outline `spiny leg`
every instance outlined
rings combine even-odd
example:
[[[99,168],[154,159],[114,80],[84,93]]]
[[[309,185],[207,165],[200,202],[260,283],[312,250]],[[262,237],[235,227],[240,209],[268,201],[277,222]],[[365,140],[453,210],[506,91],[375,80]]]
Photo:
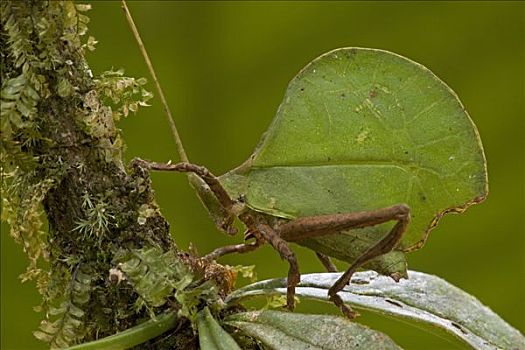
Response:
[[[161,163],[143,160],[139,158],[136,158],[131,162],[136,163],[145,168],[153,170],[167,171],[188,172],[196,175],[210,188],[204,190],[206,197],[210,191],[217,200],[222,208],[215,208],[217,212],[219,210],[223,220],[216,221],[215,217],[213,218],[220,230],[225,232],[232,236],[238,231],[233,227],[233,223],[235,216],[233,209],[235,203],[230,197],[217,178],[207,168],[193,164],[183,162],[174,164],[168,163]],[[209,203],[204,205],[208,207]],[[202,197],[201,200],[206,201]],[[211,214],[210,208],[208,208]]]
[[[328,291],[328,295],[347,317],[353,318],[359,315],[355,312],[345,304],[344,303],[337,293],[345,287],[350,281],[353,274],[363,265],[369,261],[377,257],[390,252],[398,245],[407,227],[410,217],[409,207],[403,205],[397,206],[398,212],[390,219],[399,220],[388,234],[377,243],[357,258],[344,274],[340,277]]]
[[[217,248],[203,257],[204,259],[209,260],[215,260],[224,255],[235,253],[245,253],[250,252],[260,247],[264,242],[263,240],[256,239],[256,241],[252,243],[245,243],[233,245],[229,245]]]
[[[235,215],[233,210],[235,203],[231,198],[217,178],[207,168],[193,164],[184,162],[173,164],[160,163],[147,161],[138,158],[133,161],[149,169],[167,171],[188,172],[196,174],[200,178],[207,184],[221,205],[231,216]],[[246,225],[251,233],[250,236],[255,238],[255,242],[250,244],[245,244],[230,245],[218,248],[205,256],[206,259],[213,260],[221,256],[232,253],[244,253],[252,251],[258,248],[265,242],[265,238],[261,234],[252,215],[247,212],[239,214],[239,219]],[[293,252],[286,246],[291,254],[295,262],[295,266],[297,266]],[[271,233],[274,231],[270,228]],[[292,267],[292,262],[289,263]],[[270,232],[268,235],[271,236]]]
[[[360,228],[380,224],[392,220],[398,221],[391,231],[378,242],[358,257],[347,270],[334,284],[329,290],[328,294],[330,298],[340,309],[347,317],[352,318],[356,317],[357,313],[347,306],[337,294],[341,290],[349,283],[353,274],[363,265],[374,258],[392,251],[399,243],[406,229],[410,219],[410,210],[408,206],[403,204],[393,206],[365,212],[360,212],[345,214],[326,215],[301,218],[290,222],[279,227],[278,234],[288,241],[297,241],[302,239],[327,235],[354,228]]]
[[[174,164],[168,163],[160,163],[142,160],[137,158],[133,161],[149,169],[156,170],[166,171],[189,172],[197,175],[208,185],[224,208],[231,209],[235,203],[230,197],[219,181],[217,177],[212,174],[207,168],[195,164],[182,162]]]
[[[287,241],[294,242],[309,238],[313,238],[337,233],[346,230],[372,226],[393,220],[397,220],[396,218],[400,213],[409,212],[409,207],[404,204],[400,204],[392,206],[368,211],[346,213],[342,214],[334,214],[304,217],[293,220],[278,226],[276,229],[281,237]]]
[[[275,250],[277,250],[283,260],[286,260],[289,264],[289,269],[287,281],[287,307],[291,312],[294,308],[295,304],[295,289],[300,280],[300,274],[296,256],[290,248],[286,241],[283,240],[270,226],[265,223],[256,223],[256,226],[259,232],[265,240],[269,242]]]

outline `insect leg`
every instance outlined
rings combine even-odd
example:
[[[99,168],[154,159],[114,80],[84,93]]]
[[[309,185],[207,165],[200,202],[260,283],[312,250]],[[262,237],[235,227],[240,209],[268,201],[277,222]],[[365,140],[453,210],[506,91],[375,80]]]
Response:
[[[376,257],[387,253],[393,250],[399,243],[405,231],[410,219],[410,210],[408,206],[404,204],[399,204],[394,206],[369,211],[339,214],[305,217],[294,220],[282,225],[277,228],[278,235],[287,241],[297,241],[308,238],[313,238],[333,234],[350,229],[372,226],[394,220],[398,221],[389,233],[374,245],[357,258],[349,268],[336,282],[329,290],[328,295],[348,318],[354,318],[357,314],[348,307],[337,294],[341,290],[348,284],[354,272],[364,264]],[[321,260],[324,264],[322,257]]]
[[[392,206],[368,211],[312,216],[299,218],[278,226],[276,229],[281,237],[287,241],[293,242],[308,238],[313,238],[337,233],[346,230],[372,226],[393,220],[397,220],[397,217],[403,213],[409,213],[408,205],[402,204]]]
[[[337,267],[336,267],[328,256],[318,252],[316,252],[316,255],[323,265],[328,272],[338,272]]]
[[[277,250],[283,260],[286,260],[289,264],[289,269],[287,283],[287,307],[291,312],[294,308],[295,300],[295,288],[300,281],[300,274],[296,256],[290,248],[287,242],[280,237],[267,223],[256,223],[255,225],[262,237],[271,244],[274,249]]]
[[[203,259],[210,260],[215,260],[224,255],[235,253],[245,253],[250,252],[260,247],[264,242],[264,241],[258,239],[252,243],[246,243],[233,245],[229,245],[217,248],[208,254],[203,257]]]
[[[137,158],[132,161],[150,170],[172,171],[192,173],[197,176],[197,180],[201,180],[204,184],[191,184],[198,186],[197,191],[201,200],[210,213],[219,229],[233,236],[238,231],[232,226],[235,216],[232,210],[235,203],[230,197],[217,178],[205,167],[183,162],[174,164],[168,163],[160,163],[147,161]],[[211,194],[215,197],[219,203],[210,200]],[[209,193],[211,190],[212,194]]]
[[[378,242],[357,258],[344,274],[340,277],[328,291],[328,295],[333,301],[347,317],[352,318],[356,317],[358,314],[348,307],[337,294],[341,290],[349,283],[353,274],[363,265],[369,261],[379,256],[390,252],[399,244],[410,220],[410,213],[409,208],[405,205],[399,205],[391,208],[396,208],[394,215],[390,219],[398,221],[388,234]],[[373,223],[370,225],[374,225],[378,223]]]
[[[147,161],[140,159],[136,159],[133,161],[149,169],[156,170],[167,171],[188,172],[196,174],[200,178],[209,186],[219,201],[225,208],[230,209],[234,206],[234,202],[220,183],[217,177],[212,174],[207,168],[195,164],[182,162],[174,164],[168,163],[160,163]]]

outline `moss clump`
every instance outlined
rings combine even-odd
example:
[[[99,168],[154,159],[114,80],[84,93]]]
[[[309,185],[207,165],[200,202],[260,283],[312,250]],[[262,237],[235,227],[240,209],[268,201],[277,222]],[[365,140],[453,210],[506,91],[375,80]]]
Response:
[[[164,276],[169,261],[196,262],[185,254],[182,260],[169,234],[169,226],[157,208],[147,171],[135,165],[126,170],[121,157],[123,145],[116,122],[146,104],[151,94],[144,89],[145,80],[125,77],[121,71],[111,71],[94,78],[84,57],[84,50],[93,50],[96,40],[91,37],[86,38],[88,18],[84,13],[90,7],[67,1],[2,1],[0,36],[1,78],[1,125],[2,219],[9,223],[11,235],[22,245],[31,262],[22,280],[36,278],[44,300],[39,308],[46,314],[40,330],[34,334],[55,349],[106,336],[130,327],[160,309],[181,307],[171,288],[177,289],[177,284],[170,285],[160,297],[153,300],[148,296],[158,285],[140,286],[129,278],[124,283],[116,283],[113,274],[121,257],[148,251],[159,252],[158,260],[148,260],[147,268],[135,272],[136,281],[151,276]],[[195,343],[191,329],[171,338],[171,344],[185,348]],[[201,281],[206,278],[204,269],[195,266],[187,271]],[[44,216],[48,223],[48,230],[43,230]]]

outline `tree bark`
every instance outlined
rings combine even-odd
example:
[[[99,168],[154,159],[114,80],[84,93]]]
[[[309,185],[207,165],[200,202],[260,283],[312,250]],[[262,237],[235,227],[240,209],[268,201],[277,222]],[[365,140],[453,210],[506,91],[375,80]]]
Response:
[[[2,1],[0,41],[2,90],[2,174],[3,216],[10,225],[13,237],[22,244],[31,261],[26,278],[36,277],[43,296],[42,309],[47,312],[39,337],[49,342],[52,347],[60,347],[100,338],[128,328],[147,318],[149,313],[144,309],[138,311],[134,304],[139,297],[133,287],[126,283],[116,283],[110,277],[110,270],[115,267],[115,255],[123,250],[156,247],[164,252],[178,249],[170,236],[169,226],[157,207],[147,171],[138,166],[124,167],[122,160],[122,141],[113,119],[138,106],[135,102],[108,103],[108,85],[114,97],[124,93],[129,86],[140,89],[138,81],[126,77],[93,78],[84,56],[84,50],[92,45],[92,39],[84,40],[87,18],[82,12],[86,7],[67,1],[13,1]],[[162,336],[140,348],[164,348],[189,349],[198,347],[189,321],[182,320],[177,332],[170,337]],[[40,202],[48,222],[47,232],[41,229]],[[164,305],[152,311],[161,311],[169,306]],[[51,314],[53,310],[60,315],[57,320]]]

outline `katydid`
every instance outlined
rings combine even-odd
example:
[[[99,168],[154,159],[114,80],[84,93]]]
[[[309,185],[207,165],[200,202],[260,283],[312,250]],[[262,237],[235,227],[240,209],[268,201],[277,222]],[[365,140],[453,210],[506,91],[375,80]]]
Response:
[[[350,280],[355,271],[373,259],[395,250],[407,252],[420,248],[439,219],[448,212],[461,212],[471,205],[483,201],[488,191],[485,157],[477,130],[454,92],[426,68],[401,56],[381,50],[357,48],[344,48],[327,53],[306,66],[291,82],[276,117],[254,153],[243,165],[218,178],[203,167],[186,162],[165,164],[136,160],[152,170],[168,170],[189,173],[201,199],[219,228],[233,235],[232,219],[237,217],[246,227],[245,243],[218,248],[205,257],[212,260],[226,254],[250,252],[267,242],[289,263],[287,307],[293,310],[295,289],[300,278],[297,260],[288,243],[292,242],[312,248],[328,271],[335,271],[330,256],[352,264],[329,290],[329,297],[349,319],[357,315],[336,295]],[[396,222],[390,229],[381,228],[367,236],[368,242],[358,255],[347,235],[355,231],[354,237],[361,234],[357,229],[381,225],[390,221]],[[402,277],[392,272],[394,280]]]
[[[313,238],[336,234],[346,230],[376,225],[393,220],[398,221],[390,232],[371,247],[354,261],[350,260],[351,265],[347,270],[328,291],[329,297],[347,317],[353,318],[357,315],[352,309],[345,305],[337,293],[349,283],[354,272],[364,264],[376,257],[392,251],[399,243],[405,231],[410,219],[410,208],[404,204],[398,204],[393,206],[370,211],[305,217],[290,221],[274,218],[251,209],[244,205],[242,198],[232,199],[220,182],[209,170],[204,167],[189,163],[165,164],[152,162],[136,159],[135,162],[149,169],[194,173],[202,179],[209,187],[227,213],[240,219],[247,228],[245,239],[255,238],[255,242],[221,247],[208,254],[205,259],[216,259],[223,255],[231,253],[243,253],[252,251],[267,242],[289,263],[287,305],[288,309],[293,310],[294,304],[295,288],[300,280],[299,268],[295,255],[289,246],[288,242],[300,243],[307,238]],[[331,251],[315,252],[323,264],[331,272],[335,271],[335,267],[329,258]]]

